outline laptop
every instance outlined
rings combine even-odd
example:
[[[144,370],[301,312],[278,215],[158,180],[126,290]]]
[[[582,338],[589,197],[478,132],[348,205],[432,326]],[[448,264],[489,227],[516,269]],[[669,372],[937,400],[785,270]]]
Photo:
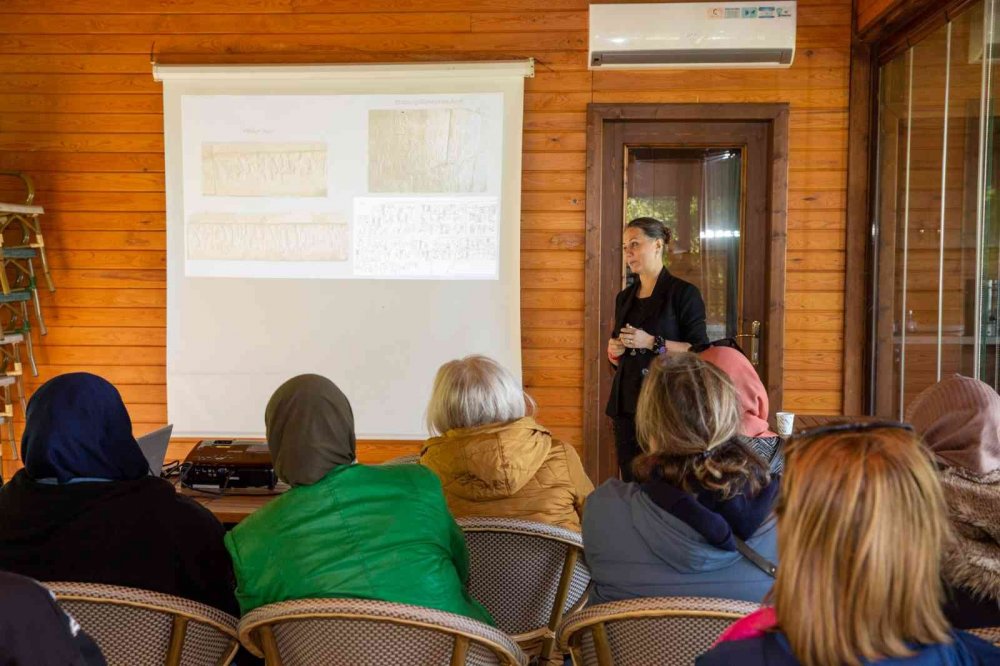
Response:
[[[147,460],[151,471],[153,475],[157,476],[161,475],[164,462],[173,427],[172,423],[149,433],[137,439],[139,446]]]

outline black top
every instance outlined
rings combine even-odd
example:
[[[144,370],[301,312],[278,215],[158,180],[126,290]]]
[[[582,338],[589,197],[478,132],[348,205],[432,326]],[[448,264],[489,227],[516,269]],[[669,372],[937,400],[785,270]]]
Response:
[[[616,296],[615,325],[610,336],[618,337],[621,329],[627,324],[645,331],[652,336],[660,336],[667,340],[699,344],[708,342],[704,302],[697,286],[671,275],[665,267],[658,277],[652,293],[648,298],[637,298],[641,282],[637,279]],[[635,413],[642,381],[647,367],[656,355],[650,350],[635,350],[627,349],[619,361],[605,413],[610,416],[631,415]]]
[[[29,578],[5,572],[0,572],[0,664],[7,666],[30,665],[37,666],[106,666],[106,661],[93,640],[82,631],[79,625],[63,612],[52,595],[48,590]]]
[[[150,476],[130,481],[92,482],[48,486],[34,481],[22,469],[0,491],[0,568],[42,581],[90,582],[133,587],[179,596],[204,603],[239,617],[231,559],[223,543],[224,528],[209,511],[192,500],[177,494],[170,482]]]
[[[996,599],[977,595],[971,591],[960,587],[949,585],[946,581],[946,599],[943,610],[948,621],[957,629],[969,629],[984,628],[1000,626],[1000,602]]]

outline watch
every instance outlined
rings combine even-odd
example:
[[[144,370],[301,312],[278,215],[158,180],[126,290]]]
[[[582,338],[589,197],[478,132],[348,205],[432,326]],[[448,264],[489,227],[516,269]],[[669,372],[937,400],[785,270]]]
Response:
[[[653,349],[652,351],[656,354],[661,354],[665,353],[666,349],[666,340],[661,336],[655,336],[653,343]]]

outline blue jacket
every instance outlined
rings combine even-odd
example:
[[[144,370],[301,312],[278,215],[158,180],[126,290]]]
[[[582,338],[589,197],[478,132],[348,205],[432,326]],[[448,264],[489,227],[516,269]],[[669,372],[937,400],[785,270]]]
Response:
[[[773,579],[735,551],[713,545],[699,529],[657,505],[639,484],[612,479],[604,483],[589,496],[585,506],[582,529],[586,561],[590,569],[595,586],[590,597],[590,603],[601,603],[638,597],[665,596],[688,596],[715,597],[760,602],[772,586]],[[773,563],[777,563],[776,529],[774,518],[768,518],[747,541],[748,545]]]
[[[883,666],[981,666],[1000,664],[1000,649],[977,637],[963,632],[954,632],[956,640],[951,644],[920,646],[915,655],[907,658],[892,658],[862,663]],[[777,633],[768,633],[763,637],[724,642],[696,660],[696,666],[729,666],[735,664],[742,666],[796,666],[800,663],[794,656],[784,635]]]

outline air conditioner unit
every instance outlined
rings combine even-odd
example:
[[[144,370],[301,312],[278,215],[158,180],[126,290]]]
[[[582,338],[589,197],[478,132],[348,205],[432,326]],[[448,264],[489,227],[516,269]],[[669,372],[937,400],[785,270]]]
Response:
[[[779,1],[763,4],[756,2],[704,2],[637,4],[590,4],[589,67],[593,69],[681,68],[790,67],[794,58],[796,27],[796,1]]]

